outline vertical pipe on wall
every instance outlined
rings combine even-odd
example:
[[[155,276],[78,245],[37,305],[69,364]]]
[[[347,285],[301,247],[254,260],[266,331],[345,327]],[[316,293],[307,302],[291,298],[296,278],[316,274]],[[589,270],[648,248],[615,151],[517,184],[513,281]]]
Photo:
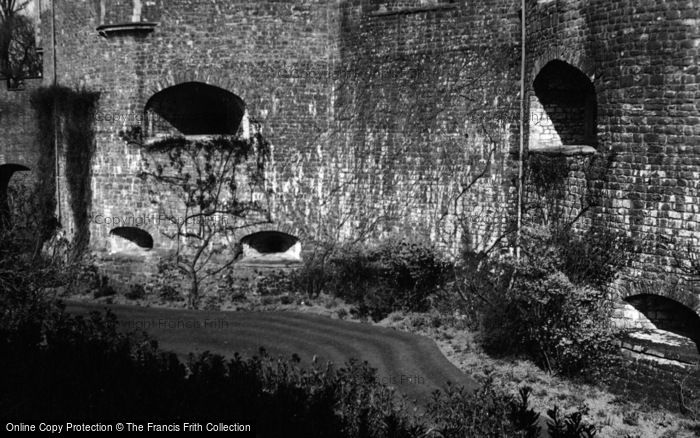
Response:
[[[515,246],[516,258],[520,258],[522,215],[524,172],[524,156],[525,152],[524,148],[525,126],[525,77],[526,55],[526,0],[521,0],[521,65],[520,74],[521,78],[520,91],[520,126],[519,147],[518,170],[518,183],[517,206],[516,241]]]
[[[62,221],[60,189],[59,158],[58,135],[58,125],[57,104],[55,95],[54,93],[53,112],[53,126],[55,165],[55,182],[56,190],[57,218],[60,225]],[[55,88],[57,84],[56,37],[55,3],[55,0],[51,0],[52,28],[52,55],[53,73],[52,84]]]

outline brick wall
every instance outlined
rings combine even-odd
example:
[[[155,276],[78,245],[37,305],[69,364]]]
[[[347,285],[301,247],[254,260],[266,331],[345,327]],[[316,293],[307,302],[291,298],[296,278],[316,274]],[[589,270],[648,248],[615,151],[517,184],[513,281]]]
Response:
[[[42,79],[27,79],[23,90],[8,90],[4,81],[0,81],[0,130],[2,134],[0,141],[0,164],[21,164],[31,169],[35,168],[38,155],[36,144],[36,123],[30,103],[31,92],[42,84]]]
[[[229,90],[244,100],[250,120],[259,122],[273,149],[270,179],[275,223],[303,240],[377,236],[384,233],[417,234],[453,251],[464,241],[482,247],[507,227],[513,215],[517,137],[519,61],[519,5],[504,0],[460,1],[213,1],[57,1],[57,77],[62,85],[83,86],[101,93],[93,174],[93,213],[113,216],[153,214],[146,190],[135,175],[140,165],[140,150],[118,139],[118,131],[141,121],[146,101],[162,88],[188,81],[200,81]],[[698,57],[700,6],[697,1],[563,0],[548,2],[528,1],[527,100],[535,114],[535,77],[552,60],[564,61],[593,83],[597,110],[596,139],[576,138],[613,157],[603,179],[592,184],[604,195],[602,203],[583,222],[619,230],[644,243],[626,276],[656,278],[672,265],[674,255],[684,259],[687,244],[699,246],[700,131]],[[135,20],[159,22],[151,34],[98,36],[97,26]],[[586,183],[580,159],[572,159],[565,200],[573,206]],[[92,224],[92,247],[104,247],[109,228]],[[46,50],[46,77],[51,77],[52,50]],[[573,119],[568,125],[581,132],[581,110]],[[159,245],[159,232],[149,229]]]
[[[203,82],[226,89],[244,100],[250,119],[261,122],[266,137],[273,141],[275,162],[288,162],[313,149],[312,140],[324,126],[331,95],[328,77],[329,14],[323,2],[207,2],[186,1],[156,2],[109,1],[58,2],[56,24],[58,33],[57,58],[59,84],[82,87],[101,92],[98,112],[95,122],[97,147],[92,170],[93,214],[105,217],[151,217],[156,213],[144,186],[136,176],[141,164],[139,147],[127,144],[119,138],[119,131],[142,122],[145,104],[151,96],[166,87],[189,81]],[[97,35],[96,26],[132,20],[136,3],[141,3],[140,20],[160,23],[150,35],[113,34],[106,38]],[[92,223],[91,231],[93,248],[98,249],[105,247],[110,226]],[[148,230],[156,240],[156,246],[164,244],[164,239],[155,227]]]
[[[611,391],[622,394],[627,398],[637,400],[640,404],[651,408],[660,407],[690,415],[694,415],[700,406],[700,400],[698,396],[700,388],[700,369],[697,364],[687,367],[670,364],[662,364],[643,359],[630,360],[624,359],[605,379]]]
[[[437,2],[432,3],[291,1],[285,2],[167,2],[121,1],[57,2],[57,76],[60,84],[82,86],[102,93],[96,120],[97,148],[93,165],[93,215],[109,217],[154,215],[145,188],[136,177],[141,161],[138,147],[126,144],[118,136],[119,130],[141,123],[144,106],[150,97],[167,86],[193,80],[225,88],[244,100],[249,120],[259,122],[273,149],[270,179],[276,227],[290,230],[303,239],[333,240],[351,237],[370,237],[413,230],[418,238],[432,238],[449,250],[459,249],[465,228],[474,236],[495,236],[505,228],[511,181],[507,158],[514,141],[512,111],[484,134],[466,120],[463,104],[445,93],[460,85],[455,67],[440,73],[441,68],[464,62],[490,45],[479,38],[498,30],[497,42],[507,51],[516,47],[517,16],[508,1],[496,1],[477,6]],[[477,95],[489,110],[512,109],[514,98],[507,93],[497,98],[498,90],[514,88],[511,63],[494,67],[494,79],[483,80],[465,91]],[[151,34],[98,36],[96,26],[136,20],[159,22]],[[92,224],[91,237],[94,249],[105,248],[109,226]],[[412,107],[412,118],[395,112],[404,105]],[[157,246],[165,244],[155,228],[150,229]],[[473,190],[464,189],[483,171],[483,176]],[[461,218],[471,215],[469,224],[460,224]],[[468,42],[481,41],[475,50]],[[493,62],[484,56],[477,61]],[[433,117],[417,117],[432,112]],[[398,83],[396,75],[406,76]]]
[[[457,251],[464,242],[484,249],[506,229],[512,208],[513,165],[508,156],[517,142],[515,116],[517,112],[515,65],[510,61],[517,46],[518,16],[511,2],[500,1],[478,2],[383,2],[351,1],[342,3],[339,50],[341,62],[336,68],[336,120],[348,135],[338,141],[343,162],[335,164],[349,179],[356,192],[346,191],[342,200],[368,218],[385,218],[379,231],[425,236],[448,250]],[[367,228],[373,224],[357,223],[354,228]]]
[[[689,260],[688,244],[697,252],[700,244],[699,222],[700,154],[700,109],[697,105],[699,94],[700,3],[696,1],[621,1],[617,2],[562,0],[554,2],[529,2],[528,79],[530,97],[535,93],[531,85],[539,71],[552,60],[561,60],[577,68],[593,82],[597,99],[597,149],[603,154],[612,154],[613,159],[603,178],[595,183],[603,193],[603,204],[590,214],[591,223],[626,232],[643,245],[635,256],[632,267],[626,274],[631,279],[660,277],[667,271],[676,271],[674,259]],[[694,301],[690,295],[679,301],[689,304]]]

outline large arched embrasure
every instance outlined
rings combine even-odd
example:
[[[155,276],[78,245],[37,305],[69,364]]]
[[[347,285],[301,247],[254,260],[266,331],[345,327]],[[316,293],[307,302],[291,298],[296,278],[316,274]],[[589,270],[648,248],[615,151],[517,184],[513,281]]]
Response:
[[[588,77],[580,70],[564,61],[554,60],[546,64],[539,72],[533,81],[534,95],[530,97],[529,149],[533,151],[559,147],[595,147],[597,143],[597,99],[594,85]]]
[[[163,89],[152,96],[145,105],[146,136],[150,138],[166,137],[177,135],[191,136],[208,135],[234,135],[238,133],[245,116],[245,105],[242,99],[236,95],[222,88],[200,82],[186,82]]]

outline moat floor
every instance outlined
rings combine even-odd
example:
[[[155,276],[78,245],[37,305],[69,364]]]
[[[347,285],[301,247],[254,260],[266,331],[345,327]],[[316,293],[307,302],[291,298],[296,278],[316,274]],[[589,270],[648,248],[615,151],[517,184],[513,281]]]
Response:
[[[230,356],[237,352],[245,356],[253,356],[262,346],[273,356],[289,357],[295,353],[307,364],[315,355],[322,364],[329,361],[341,365],[353,357],[365,361],[377,370],[378,378],[420,404],[428,400],[432,392],[450,382],[472,388],[477,384],[446,359],[433,341],[425,337],[370,325],[332,319],[321,316],[290,312],[249,312],[201,311],[71,302],[66,302],[68,311],[79,314],[97,310],[110,309],[117,317],[125,329],[143,329],[156,339],[162,349],[184,356],[205,351]]]

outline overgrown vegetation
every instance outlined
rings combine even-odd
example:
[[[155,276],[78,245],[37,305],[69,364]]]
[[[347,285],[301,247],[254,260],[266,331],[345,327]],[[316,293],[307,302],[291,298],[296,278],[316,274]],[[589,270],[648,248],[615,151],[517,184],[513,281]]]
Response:
[[[9,88],[20,88],[25,78],[36,77],[42,77],[42,61],[36,46],[35,24],[33,19],[22,12],[29,6],[30,0],[0,0],[0,75],[7,80]]]
[[[528,406],[529,390],[523,389],[518,399],[501,392],[489,380],[474,393],[459,387],[447,387],[444,392],[437,391],[422,415],[411,415],[406,404],[390,389],[380,383],[375,371],[366,364],[351,360],[339,369],[330,364],[302,364],[298,357],[287,359],[272,358],[262,349],[257,356],[246,359],[237,355],[230,359],[207,353],[190,357],[184,365],[174,354],[161,352],[156,343],[142,334],[120,332],[115,316],[95,312],[86,317],[69,315],[60,307],[36,298],[25,297],[25,304],[32,302],[39,306],[9,306],[0,325],[0,352],[5,359],[0,366],[0,417],[26,421],[116,421],[126,418],[166,424],[188,421],[219,421],[223,419],[252,424],[257,436],[350,437],[414,437],[437,436],[458,438],[468,436],[513,437],[537,437],[539,415]],[[593,435],[566,434],[557,436],[580,437]]]
[[[521,262],[506,266],[512,282],[510,287],[498,290],[491,297],[496,305],[487,307],[482,319],[482,332],[484,344],[488,351],[500,354],[516,354],[529,356],[546,369],[569,375],[578,375],[583,372],[604,371],[606,363],[615,352],[614,333],[610,320],[612,308],[604,293],[590,287],[574,285],[563,273],[532,262]]]
[[[447,269],[447,264],[432,245],[415,241],[394,238],[385,240],[373,246],[360,244],[339,246],[325,259],[310,259],[301,270],[291,273],[291,287],[312,297],[324,291],[338,297],[355,306],[358,316],[379,320],[383,318],[393,311],[427,311],[432,299],[445,281]]]
[[[489,382],[476,392],[448,387],[445,393],[437,393],[422,415],[411,414],[407,405],[379,381],[375,371],[366,364],[352,361],[341,367],[318,363],[304,364],[295,356],[289,360],[272,358],[263,351],[251,358],[234,357],[229,359],[206,353],[182,363],[175,355],[161,352],[155,343],[143,334],[122,332],[114,315],[94,313],[87,317],[69,315],[62,306],[42,296],[60,275],[51,263],[40,265],[20,256],[25,248],[12,244],[0,250],[0,283],[6,292],[0,295],[0,356],[0,417],[28,421],[117,421],[126,418],[168,424],[186,421],[221,421],[235,415],[235,422],[252,424],[258,436],[359,437],[492,436],[496,437],[535,436],[537,414],[529,408],[526,390],[518,400],[502,392]],[[137,298],[143,292],[135,286],[131,291]],[[16,235],[2,236],[12,243]]]
[[[69,196],[68,201],[71,208],[75,230],[71,247],[70,259],[74,261],[81,257],[88,245],[90,236],[89,223],[89,215],[92,196],[90,189],[90,173],[95,146],[93,122],[99,94],[85,90],[76,90],[61,86],[41,87],[34,91],[31,97],[32,106],[37,115],[39,136],[38,141],[41,152],[38,166],[39,180],[35,200],[41,204],[46,203],[41,208],[41,223],[47,224],[40,234],[44,241],[55,231],[56,223],[52,228],[50,224],[54,221],[55,197],[55,166],[56,140],[61,146],[58,152],[65,155],[65,174]]]
[[[467,325],[473,329],[479,329],[484,347],[491,353],[501,355],[518,355],[528,357],[547,370],[571,376],[590,375],[596,372],[604,372],[616,350],[614,343],[616,332],[611,323],[613,304],[607,293],[607,287],[629,258],[628,240],[624,237],[608,231],[592,231],[578,238],[571,229],[530,228],[524,231],[521,259],[502,257],[498,259],[481,254],[465,253],[462,265],[455,270],[455,275],[442,297],[467,315]]]

